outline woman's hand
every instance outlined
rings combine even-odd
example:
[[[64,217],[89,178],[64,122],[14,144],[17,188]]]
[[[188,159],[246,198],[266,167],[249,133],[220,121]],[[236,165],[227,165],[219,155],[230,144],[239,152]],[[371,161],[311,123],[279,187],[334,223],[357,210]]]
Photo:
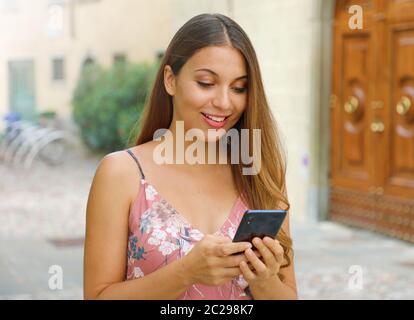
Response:
[[[248,248],[252,247],[251,242],[232,242],[232,240],[223,236],[218,236],[206,234],[191,250],[187,255],[182,258],[184,267],[189,279],[189,283],[198,283],[215,286],[221,285],[240,275],[241,273],[239,266],[242,261],[248,261],[243,252]]]
[[[240,268],[244,278],[251,286],[256,285],[265,285],[270,279],[274,279],[278,275],[280,267],[284,261],[284,251],[278,240],[265,236],[263,240],[257,237],[253,239],[253,244],[258,250],[260,258],[250,249],[245,250],[245,255],[248,262],[242,261],[240,263]]]

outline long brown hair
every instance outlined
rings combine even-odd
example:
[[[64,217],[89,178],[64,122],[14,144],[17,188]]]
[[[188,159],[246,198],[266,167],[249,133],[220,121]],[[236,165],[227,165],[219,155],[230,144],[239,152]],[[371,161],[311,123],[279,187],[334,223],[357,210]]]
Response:
[[[257,175],[242,175],[243,164],[232,164],[232,172],[238,191],[251,209],[280,209],[289,210],[290,206],[287,196],[285,180],[286,166],[285,158],[279,138],[277,127],[267,102],[262,82],[261,75],[255,51],[247,35],[237,23],[228,17],[220,14],[201,14],[194,17],[184,24],[173,37],[163,57],[140,122],[140,131],[134,145],[139,145],[152,140],[155,130],[163,128],[169,128],[173,117],[173,105],[171,96],[166,92],[164,84],[164,69],[166,65],[171,66],[173,73],[177,76],[184,63],[197,51],[208,46],[228,46],[238,49],[244,57],[247,68],[248,78],[248,104],[240,119],[234,127],[238,129],[248,129],[250,147],[252,147],[252,129],[261,129],[261,169]],[[288,251],[293,251],[291,238],[281,229],[277,237],[285,252],[286,263],[281,267],[288,267],[291,262],[288,255]]]

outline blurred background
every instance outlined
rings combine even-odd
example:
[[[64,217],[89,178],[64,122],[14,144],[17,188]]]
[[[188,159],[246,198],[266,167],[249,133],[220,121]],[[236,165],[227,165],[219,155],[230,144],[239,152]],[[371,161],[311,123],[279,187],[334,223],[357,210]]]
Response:
[[[151,0],[0,0],[0,299],[83,299],[83,246],[87,196],[98,162],[107,153],[125,148],[137,130],[136,124],[161,57],[173,35],[190,18],[201,13],[223,13],[238,22],[250,37],[258,56],[267,96],[277,121],[287,151],[288,165],[287,180],[299,299],[414,299],[414,94],[414,0],[389,1],[385,0],[342,1],[338,0]]]

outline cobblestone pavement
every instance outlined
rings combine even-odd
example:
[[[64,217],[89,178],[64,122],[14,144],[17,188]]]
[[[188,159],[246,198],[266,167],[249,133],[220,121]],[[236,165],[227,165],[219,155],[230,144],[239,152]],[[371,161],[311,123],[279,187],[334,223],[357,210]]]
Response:
[[[85,215],[87,199],[91,182],[97,166],[104,154],[93,154],[76,143],[69,145],[65,159],[63,164],[55,167],[47,165],[37,160],[29,171],[18,167],[4,164],[0,162],[0,299],[82,299],[83,259],[83,241],[85,226]],[[63,275],[63,290],[50,290],[48,283],[50,277],[49,268],[54,265],[62,266]]]
[[[299,296],[299,299],[414,299],[414,245],[369,231],[348,227],[332,222],[320,222],[316,224],[293,224],[291,233],[293,238],[295,250],[295,266]],[[356,274],[362,274],[360,282],[356,283]]]
[[[22,239],[27,237],[41,239],[51,237],[76,237],[83,236],[85,211],[88,193],[93,176],[101,155],[93,155],[88,152],[72,148],[68,153],[62,165],[54,167],[39,161],[35,163],[31,169],[27,170],[17,167],[0,163],[0,234],[4,236]]]
[[[27,171],[0,163],[0,299],[82,299],[83,263],[83,239],[85,224],[85,212],[88,193],[97,164],[103,155],[94,155],[80,149],[69,150],[65,163],[58,167],[51,167],[38,162],[31,170]],[[299,296],[300,299],[414,299],[414,245],[371,232],[352,228],[331,222],[301,224],[291,221],[295,253],[295,266]],[[63,289],[50,290],[48,283],[53,274],[49,267],[59,265],[63,272]],[[355,282],[355,271],[362,270],[362,278]],[[354,284],[362,284],[362,289]]]

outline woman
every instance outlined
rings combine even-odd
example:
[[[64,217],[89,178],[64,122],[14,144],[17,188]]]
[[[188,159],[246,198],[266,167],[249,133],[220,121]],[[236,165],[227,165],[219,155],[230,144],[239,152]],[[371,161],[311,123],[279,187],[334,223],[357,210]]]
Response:
[[[236,22],[220,14],[201,14],[190,19],[174,36],[163,58],[142,119],[140,132],[134,147],[106,155],[99,164],[91,188],[88,201],[84,264],[84,297],[106,299],[296,299],[297,295],[288,215],[276,239],[268,237],[254,239],[253,244],[245,242],[233,243],[232,239],[245,209],[289,209],[285,183],[285,166],[275,124],[266,100],[255,52],[246,34]],[[195,129],[200,131],[201,144],[209,147],[220,144],[228,130],[254,129],[260,128],[260,170],[255,174],[243,174],[243,163],[217,163],[194,164],[187,162],[160,163],[158,151],[162,143],[176,141],[179,135],[177,129],[179,123],[183,123],[185,132]],[[162,127],[166,129],[172,139],[153,138]],[[221,128],[221,135],[211,137],[208,132]],[[173,160],[179,159],[178,148],[173,148]],[[190,141],[183,141],[181,146],[189,147]],[[216,154],[223,148],[216,148]]]

